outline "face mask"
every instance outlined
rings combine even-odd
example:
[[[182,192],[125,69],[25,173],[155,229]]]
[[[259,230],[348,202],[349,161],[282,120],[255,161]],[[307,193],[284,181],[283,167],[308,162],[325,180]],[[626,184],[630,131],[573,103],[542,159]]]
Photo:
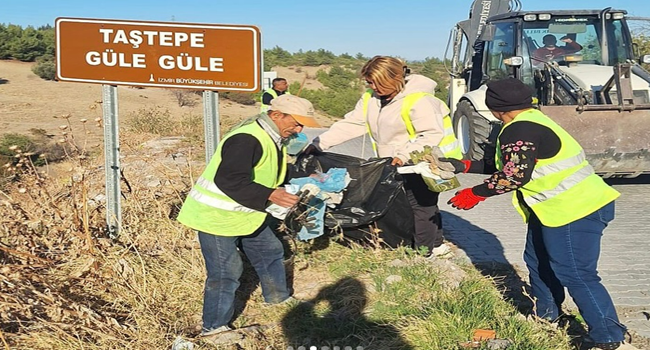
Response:
[[[303,133],[297,133],[292,135],[288,138],[287,145],[287,153],[291,155],[296,155],[302,151],[309,143],[307,135]]]

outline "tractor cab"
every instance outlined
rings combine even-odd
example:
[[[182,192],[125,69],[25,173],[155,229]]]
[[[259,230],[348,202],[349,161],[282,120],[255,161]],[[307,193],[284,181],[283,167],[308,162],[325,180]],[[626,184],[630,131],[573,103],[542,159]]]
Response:
[[[650,129],[650,74],[636,62],[650,63],[650,55],[641,56],[635,48],[626,20],[626,11],[608,8],[600,10],[564,10],[522,11],[518,0],[475,0],[472,5],[469,18],[457,23],[450,36],[451,57],[449,99],[454,128],[465,159],[483,160],[488,164],[494,157],[495,143],[501,124],[491,113],[485,104],[486,82],[511,77],[519,79],[531,88],[540,109],[573,135],[583,147],[589,161],[599,174],[606,176],[636,176],[642,173],[650,173],[650,158],[646,139]]]
[[[611,89],[605,97],[600,94],[612,74],[612,67],[630,62],[635,59],[631,36],[625,20],[626,11],[606,9],[602,11],[588,10],[568,11],[511,12],[492,17],[487,31],[491,37],[483,43],[484,47],[481,84],[491,80],[514,76],[532,88],[541,105],[564,105],[617,103],[616,88]],[[639,77],[632,77],[632,82],[634,104],[650,104],[648,82]]]

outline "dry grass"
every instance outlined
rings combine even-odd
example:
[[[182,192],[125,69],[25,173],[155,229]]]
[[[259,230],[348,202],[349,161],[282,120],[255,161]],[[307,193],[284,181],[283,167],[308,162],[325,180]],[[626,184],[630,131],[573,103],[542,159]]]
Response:
[[[126,132],[122,134],[122,165],[124,169],[122,184],[123,228],[117,240],[108,239],[105,224],[103,158],[90,156],[70,137],[60,144],[68,155],[65,164],[58,164],[56,177],[50,176],[46,168],[35,168],[25,154],[16,153],[21,160],[10,169],[14,176],[0,194],[0,328],[0,347],[15,349],[167,349],[178,335],[193,341],[200,329],[200,315],[204,274],[204,265],[195,233],[176,222],[174,217],[201,164],[193,160],[193,150],[198,148],[178,140],[167,146],[157,144],[159,135]],[[248,274],[249,304],[235,323],[239,326],[255,323],[279,324],[283,309],[262,307],[262,298],[253,274]],[[272,342],[283,341],[279,330],[268,330],[266,335]],[[254,350],[256,341],[251,339],[247,348]]]

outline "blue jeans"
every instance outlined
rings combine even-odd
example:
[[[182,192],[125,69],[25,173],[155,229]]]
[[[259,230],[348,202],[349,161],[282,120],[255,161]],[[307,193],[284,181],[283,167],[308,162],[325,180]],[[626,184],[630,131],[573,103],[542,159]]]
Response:
[[[284,250],[282,244],[266,224],[251,235],[230,237],[198,232],[201,249],[205,261],[207,273],[204,290],[203,317],[203,329],[208,331],[228,324],[233,316],[234,310],[235,293],[240,284],[239,280],[243,272],[243,263],[238,250],[239,245],[254,268],[260,280],[263,297],[267,303],[280,303],[290,296],[287,284],[283,258]]]
[[[529,270],[532,295],[536,300],[536,315],[551,320],[558,318],[565,296],[563,287],[566,287],[578,308],[589,329],[589,335],[597,343],[619,342],[624,340],[625,327],[620,323],[610,295],[600,281],[597,270],[601,239],[604,230],[615,214],[615,204],[611,202],[588,216],[560,227],[545,227],[533,213],[530,217],[524,258]]]

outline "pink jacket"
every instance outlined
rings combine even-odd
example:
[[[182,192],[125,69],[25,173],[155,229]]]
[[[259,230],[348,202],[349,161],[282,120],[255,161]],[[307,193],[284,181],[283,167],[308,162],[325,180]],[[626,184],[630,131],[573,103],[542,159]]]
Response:
[[[424,92],[433,93],[437,83],[430,79],[421,75],[414,74],[406,77],[406,84],[404,90],[399,93],[385,106],[381,108],[379,97],[374,94],[369,102],[368,111],[368,122],[374,139],[377,143],[379,157],[398,157],[405,162],[410,159],[410,152],[417,150],[422,150],[425,145],[437,146],[443,137],[443,117],[449,114],[449,108],[440,100],[431,96],[425,96],[415,103],[411,109],[410,117],[416,133],[416,139],[411,142],[405,125],[400,114],[404,97],[409,94],[417,92]],[[345,115],[343,119],[336,122],[329,129],[313,141],[323,150],[360,136],[367,132],[363,111],[363,101],[361,97],[353,110]]]

